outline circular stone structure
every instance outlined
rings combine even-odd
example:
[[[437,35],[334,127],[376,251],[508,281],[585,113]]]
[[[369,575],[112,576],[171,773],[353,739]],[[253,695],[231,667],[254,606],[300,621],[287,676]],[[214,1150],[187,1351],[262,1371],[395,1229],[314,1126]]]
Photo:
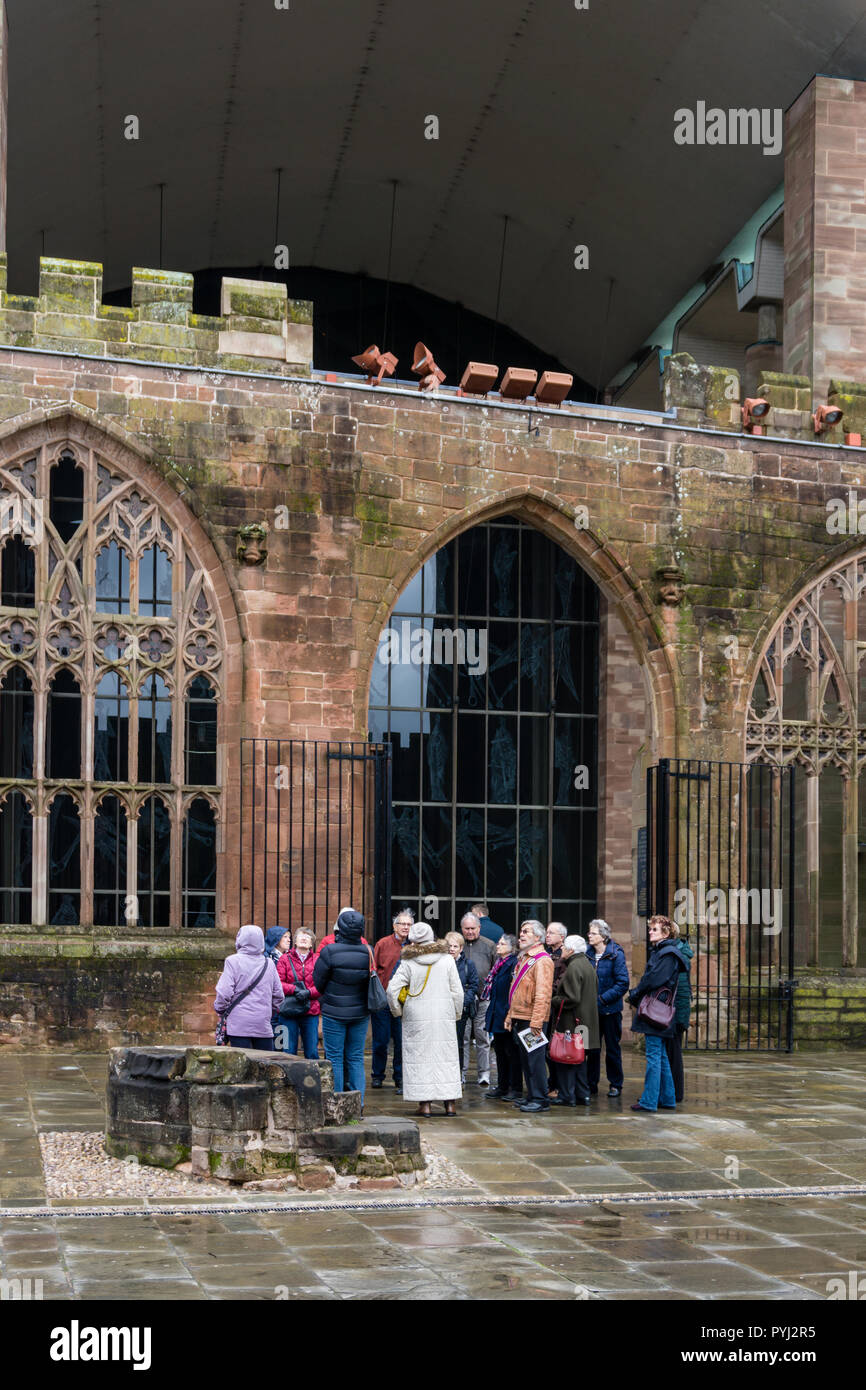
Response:
[[[418,1126],[413,1121],[389,1117],[362,1118],[359,1092],[335,1094],[330,1063],[302,1060],[283,1054],[236,1048],[152,1046],[112,1048],[109,1066],[105,1151],[117,1158],[136,1157],[140,1162],[170,1169],[189,1160],[194,1175],[240,1183],[293,1175],[302,1189],[332,1186],[338,1176],[401,1182],[425,1168]]]

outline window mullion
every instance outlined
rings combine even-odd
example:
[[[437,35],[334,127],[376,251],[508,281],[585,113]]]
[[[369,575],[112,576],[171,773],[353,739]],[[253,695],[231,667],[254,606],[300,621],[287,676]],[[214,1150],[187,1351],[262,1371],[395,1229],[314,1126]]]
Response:
[[[183,856],[182,847],[183,814],[182,809],[183,793],[177,788],[170,800],[172,822],[171,827],[170,884],[169,925],[176,930],[183,928],[182,895]]]
[[[31,913],[33,925],[42,926],[47,924],[48,847],[48,812],[41,808],[38,814],[34,813],[32,820],[33,834],[31,896]]]
[[[94,855],[95,813],[92,787],[88,786],[85,790],[83,801],[80,811],[80,852],[81,856],[80,883],[79,925],[94,925],[94,901],[93,897],[94,877]]]
[[[134,913],[124,912],[125,924],[130,927],[137,926],[140,919],[140,909],[138,899],[138,881],[137,876],[138,854],[138,837],[139,821],[137,817],[130,816],[127,825],[127,855],[126,878],[126,893],[127,905],[135,909]]]

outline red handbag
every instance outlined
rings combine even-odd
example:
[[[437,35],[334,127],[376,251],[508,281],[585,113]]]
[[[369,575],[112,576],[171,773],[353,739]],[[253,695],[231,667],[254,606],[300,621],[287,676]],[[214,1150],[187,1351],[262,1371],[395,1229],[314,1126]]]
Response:
[[[583,1032],[559,1031],[558,1026],[564,1004],[564,1000],[560,1005],[556,1020],[556,1028],[550,1043],[549,1052],[550,1060],[567,1065],[579,1065],[585,1061],[585,1050]],[[580,1024],[577,1018],[574,1023]]]

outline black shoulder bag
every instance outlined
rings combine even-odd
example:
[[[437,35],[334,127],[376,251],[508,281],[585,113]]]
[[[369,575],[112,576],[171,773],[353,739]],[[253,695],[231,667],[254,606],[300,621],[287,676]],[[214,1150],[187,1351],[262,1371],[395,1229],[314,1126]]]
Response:
[[[312,996],[310,989],[299,982],[295,967],[289,955],[289,963],[295,983],[294,993],[286,995],[278,1012],[281,1018],[298,1018],[304,1016],[308,1013]]]

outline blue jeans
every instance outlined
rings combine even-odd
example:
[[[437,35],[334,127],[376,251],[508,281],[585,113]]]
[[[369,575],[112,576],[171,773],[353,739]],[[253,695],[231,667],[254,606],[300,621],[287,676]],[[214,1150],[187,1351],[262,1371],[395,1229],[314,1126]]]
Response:
[[[391,1014],[390,1009],[386,1008],[371,1014],[372,1044],[372,1078],[383,1080],[386,1075],[389,1043],[393,1040],[394,1053],[393,1060],[393,1074],[395,1083],[400,1086],[402,1079],[402,1019],[396,1018]]]
[[[308,1014],[297,1018],[280,1019],[280,1025],[286,1029],[284,1053],[297,1055],[299,1036],[302,1042],[305,1059],[318,1060],[318,1029],[319,1015],[313,1016]]]
[[[322,1032],[325,1055],[332,1066],[334,1078],[334,1094],[338,1095],[343,1091],[345,1079],[350,1090],[360,1092],[363,1104],[365,1090],[364,1051],[369,1015],[359,1020],[344,1021],[322,1015]]]
[[[673,1079],[667,1054],[664,1036],[645,1034],[646,1054],[646,1069],[644,1090],[638,1102],[645,1109],[655,1111],[660,1104],[666,1107],[675,1108],[675,1095]]]
[[[274,1051],[274,1043],[273,1036],[267,1037],[259,1037],[253,1038],[234,1035],[228,1035],[227,1038],[229,1046],[240,1048],[249,1048],[257,1050],[270,1051]]]

